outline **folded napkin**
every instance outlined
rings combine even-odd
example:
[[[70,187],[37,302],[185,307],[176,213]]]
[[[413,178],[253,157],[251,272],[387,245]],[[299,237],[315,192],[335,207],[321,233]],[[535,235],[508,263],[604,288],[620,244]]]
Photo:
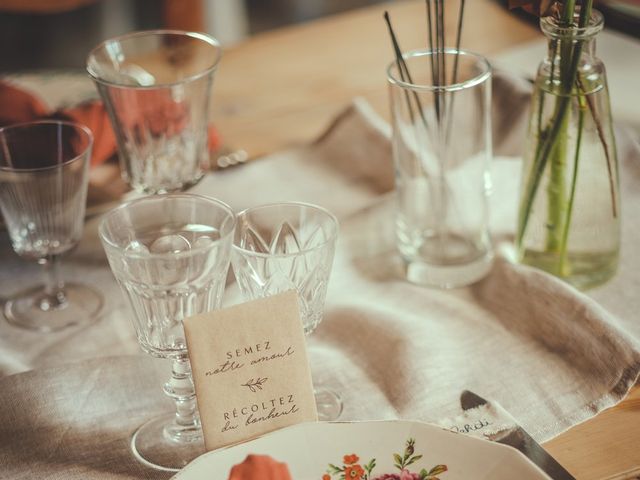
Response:
[[[23,374],[0,378],[0,400],[3,406],[0,410],[0,478],[15,480],[48,479],[72,480],[109,479],[169,479],[171,474],[149,469],[138,462],[130,452],[130,439],[135,429],[148,419],[169,411],[172,403],[161,391],[161,385],[168,377],[165,363],[148,357],[134,356],[98,358],[77,364],[44,368]],[[213,474],[211,478],[224,478]]]
[[[94,135],[94,142],[91,161],[92,165],[98,165],[104,162],[116,153],[116,140],[104,107],[100,101],[90,101],[73,108],[51,111],[46,106],[40,98],[18,87],[5,82],[0,82],[0,127],[42,119],[54,119],[72,121],[79,123],[88,127]]]
[[[617,276],[607,284],[585,294],[540,271],[512,262],[512,246],[521,162],[516,156],[520,129],[526,122],[529,84],[498,75],[495,86],[496,159],[493,164],[492,230],[499,250],[494,268],[484,280],[470,287],[448,291],[414,286],[403,279],[394,243],[393,169],[388,127],[360,100],[344,111],[326,133],[311,145],[273,154],[261,160],[206,176],[192,191],[218,197],[238,209],[265,202],[291,199],[317,203],[331,209],[340,219],[341,231],[322,323],[309,339],[309,356],[315,380],[339,392],[345,404],[342,420],[361,420],[403,418],[434,422],[457,415],[460,392],[467,389],[500,403],[537,441],[544,441],[623,399],[640,372],[640,322],[636,321],[640,305],[640,256],[634,254],[640,239],[640,227],[633,218],[640,205],[640,150],[622,130],[619,134],[623,228],[622,262]],[[0,465],[10,465],[10,478],[31,478],[36,470],[42,476],[73,479],[150,478],[137,467],[123,445],[146,407],[150,414],[166,403],[144,375],[154,360],[140,359],[127,364],[96,356],[135,353],[138,349],[130,320],[131,310],[113,280],[97,237],[98,217],[87,222],[83,240],[63,266],[65,275],[98,286],[107,298],[103,320],[87,328],[44,335],[21,331],[0,321],[0,372],[7,374],[36,368],[40,370],[1,379],[0,389],[0,439]],[[23,263],[11,252],[6,237],[0,237],[0,291],[7,296],[34,283],[39,267]],[[236,285],[229,285],[225,294],[226,305],[242,301]],[[507,90],[512,101],[500,100]],[[84,362],[57,368],[75,360]]]

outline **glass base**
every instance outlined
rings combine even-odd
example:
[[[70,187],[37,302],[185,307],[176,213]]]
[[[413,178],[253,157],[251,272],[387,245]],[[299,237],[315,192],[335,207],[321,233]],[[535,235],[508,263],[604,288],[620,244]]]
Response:
[[[478,281],[487,275],[491,269],[493,260],[493,253],[490,251],[483,256],[471,262],[463,264],[441,265],[431,264],[418,260],[409,260],[405,259],[405,274],[408,281],[421,285],[443,288],[455,288],[469,285]]]
[[[17,327],[44,332],[52,332],[61,330],[68,327],[90,324],[97,320],[103,306],[103,297],[99,292],[87,286],[69,282],[65,286],[63,301],[51,301],[50,296],[45,293],[44,287],[37,287],[21,293],[7,301],[4,306],[4,316],[9,323]]]
[[[617,270],[619,259],[619,250],[579,253],[569,252],[564,263],[559,254],[550,252],[527,250],[519,257],[522,263],[541,269],[560,278],[580,290],[586,290],[600,285],[606,282],[614,276]]]
[[[139,427],[133,435],[131,441],[131,449],[137,460],[148,467],[163,471],[177,472],[194,459],[205,452],[201,429],[192,427],[184,428],[175,423],[176,414],[166,414],[149,421]]]
[[[177,193],[189,190],[200,182],[204,177],[204,172],[200,171],[194,178],[180,182],[170,183],[172,184],[153,185],[138,181],[133,181],[129,182],[135,192],[146,195],[160,194]],[[124,181],[129,181],[126,177]]]
[[[338,394],[328,389],[321,388],[314,390],[314,394],[317,408],[318,418],[319,421],[334,421],[339,418],[343,410],[343,404]]]

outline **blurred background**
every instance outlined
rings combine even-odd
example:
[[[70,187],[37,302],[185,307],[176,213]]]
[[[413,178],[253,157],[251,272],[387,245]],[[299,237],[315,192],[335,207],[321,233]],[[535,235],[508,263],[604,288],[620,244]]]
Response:
[[[0,72],[39,68],[57,68],[84,67],[87,52],[99,42],[110,37],[136,30],[159,28],[174,28],[209,32],[228,47],[254,34],[287,25],[311,20],[328,15],[380,2],[383,0],[0,0]]]
[[[0,73],[37,69],[83,68],[88,51],[100,41],[113,36],[140,29],[165,28],[205,31],[217,37],[227,48],[252,35],[287,25],[303,22],[380,2],[384,0],[0,0]],[[608,25],[636,36],[640,36],[640,0],[601,0],[598,6],[605,14]],[[507,0],[495,0],[506,5]]]

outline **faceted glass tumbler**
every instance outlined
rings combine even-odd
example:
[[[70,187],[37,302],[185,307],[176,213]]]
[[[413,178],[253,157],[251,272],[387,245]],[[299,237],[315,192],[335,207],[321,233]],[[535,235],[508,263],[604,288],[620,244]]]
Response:
[[[313,332],[321,322],[328,283],[333,261],[338,230],[338,221],[331,213],[320,207],[302,203],[276,203],[248,209],[238,214],[237,224],[232,251],[232,265],[241,292],[247,300],[261,298],[290,290],[297,291],[303,328],[306,335]],[[342,401],[333,391],[316,388],[316,397],[319,419],[324,420],[335,420],[342,412]]]
[[[396,174],[397,209],[396,214],[396,236],[398,249],[404,261],[408,280],[419,284],[447,288],[467,285],[484,277],[491,269],[493,252],[489,229],[489,211],[488,198],[490,187],[489,165],[492,155],[490,110],[491,106],[491,68],[486,59],[470,52],[448,49],[436,55],[430,50],[413,51],[403,54],[404,64],[392,63],[387,69],[393,131],[392,145]],[[433,68],[438,59],[446,65],[443,81],[436,83]]]
[[[217,40],[205,34],[167,30],[137,32],[107,40],[95,48],[87,58],[87,71],[93,79],[108,111],[118,144],[123,177],[135,190],[147,193],[162,193],[182,190],[197,182],[209,164],[208,134],[211,88],[214,74],[221,55],[221,48]]]
[[[176,412],[149,421],[137,430],[132,441],[132,449],[137,458],[145,464],[161,470],[176,471],[203,452],[202,435],[182,322],[184,318],[220,308],[228,271],[235,220],[233,212],[228,206],[212,198],[188,194],[167,194],[144,197],[127,203],[108,213],[100,227],[99,232],[111,269],[133,309],[133,322],[139,343],[143,350],[152,356],[173,359],[172,376],[164,386],[165,393],[176,402]]]
[[[334,216],[320,207],[299,203],[279,203],[247,209],[239,214],[232,252],[232,261],[235,275],[243,295],[248,299],[255,299],[277,294],[289,290],[297,291],[305,335],[312,333],[321,321],[326,293],[333,260],[338,229],[338,223]]]
[[[70,122],[54,121],[39,121],[0,128],[0,206],[14,250],[21,258],[38,262],[44,267],[45,274],[44,284],[12,296],[4,305],[4,313],[7,320],[15,326],[42,331],[56,331],[72,325],[85,324],[97,320],[103,303],[102,296],[95,290],[81,283],[65,283],[59,271],[60,257],[74,248],[82,238],[88,181],[88,172],[93,140],[91,132],[84,126]]]

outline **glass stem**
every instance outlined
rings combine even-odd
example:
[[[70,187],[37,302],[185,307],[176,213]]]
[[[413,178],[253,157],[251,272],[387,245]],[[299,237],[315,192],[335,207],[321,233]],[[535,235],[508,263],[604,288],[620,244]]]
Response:
[[[43,267],[45,279],[44,290],[44,294],[40,299],[39,304],[39,308],[45,311],[63,308],[68,304],[64,290],[64,282],[60,273],[60,259],[59,255],[51,255],[38,261]]]
[[[192,378],[190,363],[186,355],[173,360],[171,376],[164,386],[165,393],[175,401],[176,406],[175,423],[170,432],[164,432],[168,435],[175,441],[184,441],[188,442],[193,441],[192,437],[195,432],[199,432],[200,428],[200,419],[197,411],[195,390]]]

